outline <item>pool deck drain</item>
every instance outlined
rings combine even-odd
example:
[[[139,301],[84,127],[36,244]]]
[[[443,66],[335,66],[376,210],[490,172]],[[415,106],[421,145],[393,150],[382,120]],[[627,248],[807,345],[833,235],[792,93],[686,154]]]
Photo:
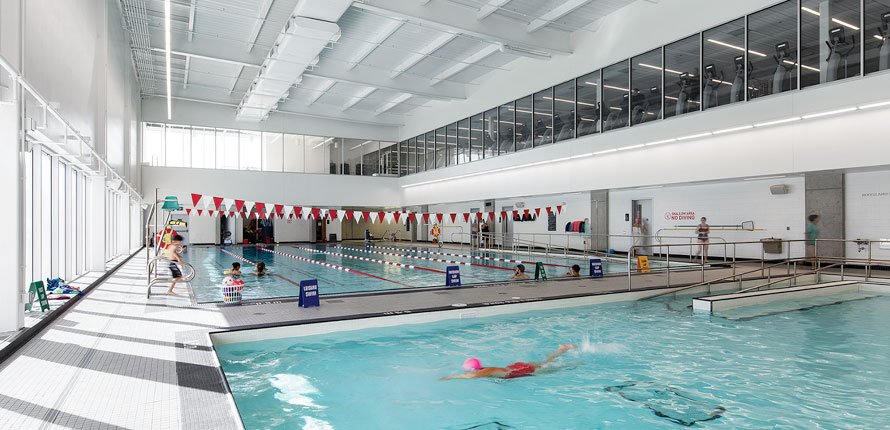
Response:
[[[31,340],[0,366],[0,429],[84,428],[170,429],[189,428],[240,429],[241,424],[208,337],[208,331],[325,319],[341,319],[364,314],[400,314],[416,309],[451,308],[453,304],[473,306],[485,303],[523,301],[627,291],[627,278],[623,276],[493,285],[444,291],[410,290],[391,294],[354,297],[321,298],[321,307],[303,309],[294,301],[272,301],[244,306],[193,305],[182,288],[178,297],[161,295],[166,286],[156,287],[150,300],[145,298],[144,252],[135,257]],[[670,279],[677,284],[699,281],[700,272],[673,272]],[[662,273],[635,276],[635,285],[644,286],[661,282]],[[711,269],[708,278],[715,278],[729,273],[728,269]]]

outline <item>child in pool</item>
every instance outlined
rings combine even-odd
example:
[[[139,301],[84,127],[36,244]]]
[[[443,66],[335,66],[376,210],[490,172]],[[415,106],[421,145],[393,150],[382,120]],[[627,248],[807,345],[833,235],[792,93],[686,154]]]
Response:
[[[242,273],[241,274],[240,267],[240,263],[236,262],[232,262],[232,269],[224,271],[224,275],[226,275],[234,277],[240,277]]]
[[[264,275],[265,275],[269,273],[269,271],[266,267],[264,263],[265,262],[258,262],[255,269],[254,274],[259,275],[257,276]]]

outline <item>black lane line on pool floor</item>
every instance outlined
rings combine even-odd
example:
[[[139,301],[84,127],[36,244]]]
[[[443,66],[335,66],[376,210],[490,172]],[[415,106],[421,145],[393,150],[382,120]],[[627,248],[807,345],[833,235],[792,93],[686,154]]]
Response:
[[[374,275],[340,266],[315,260],[286,253],[279,251],[272,250],[259,247],[255,247],[262,251],[273,253],[318,265],[319,265],[333,269],[366,276],[369,277],[382,280],[404,286],[410,288],[414,288],[413,286],[392,280]]]
[[[307,252],[318,253],[363,261],[373,262],[375,263],[413,269],[433,272],[442,274],[446,274],[446,271],[394,262],[389,261],[338,253],[316,249],[294,246],[290,247]],[[463,277],[470,278],[486,282],[491,282],[491,280],[476,277],[468,275],[462,275]],[[341,248],[338,249],[354,249],[352,248]],[[388,255],[396,255],[394,254],[385,254]]]
[[[323,281],[324,283],[334,285],[338,287],[347,287],[343,283],[326,276],[322,274],[314,273],[294,267],[285,264],[286,269],[293,271],[297,273],[305,276],[305,279],[315,279],[321,282]],[[256,258],[261,259],[261,253],[255,248],[242,248],[242,256],[244,255],[244,251],[247,250],[253,251],[256,255]]]
[[[239,256],[227,250],[218,247],[219,250],[235,258],[245,262],[254,266],[258,264],[242,256]],[[295,282],[276,273],[270,273],[273,275],[298,287],[299,287],[299,283]]]

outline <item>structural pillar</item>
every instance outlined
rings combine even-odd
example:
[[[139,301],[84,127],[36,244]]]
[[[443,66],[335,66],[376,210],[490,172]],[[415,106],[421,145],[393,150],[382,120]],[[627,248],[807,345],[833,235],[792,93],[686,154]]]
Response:
[[[106,199],[105,178],[101,176],[90,176],[86,184],[87,191],[86,216],[86,235],[87,271],[105,271],[105,265],[107,257],[106,222]]]

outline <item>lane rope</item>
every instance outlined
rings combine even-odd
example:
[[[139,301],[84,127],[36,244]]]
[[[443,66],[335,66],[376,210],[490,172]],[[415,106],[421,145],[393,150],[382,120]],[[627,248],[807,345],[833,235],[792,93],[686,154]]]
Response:
[[[280,255],[306,262],[319,265],[337,270],[353,273],[373,278],[382,280],[400,285],[411,288],[415,288],[413,286],[399,282],[377,276],[340,266],[294,255],[273,250],[262,248],[257,246],[256,249],[263,251]]]
[[[537,262],[501,258],[470,255],[446,253],[447,252],[438,252],[422,250],[417,250],[408,248],[396,247],[372,246],[373,248],[393,250],[410,252],[414,252],[435,255],[441,255],[465,258],[514,263],[521,263],[534,265]],[[547,266],[564,267],[568,268],[572,266],[548,263],[542,263]],[[359,247],[350,247],[336,246],[345,249],[362,249]]]
[[[363,252],[401,257],[418,259],[430,261],[449,263],[456,264],[489,268],[503,270],[513,271],[514,269],[483,264],[441,259],[435,258],[400,254],[378,251],[374,251],[361,248],[348,248],[338,247],[341,249],[348,249]]]

